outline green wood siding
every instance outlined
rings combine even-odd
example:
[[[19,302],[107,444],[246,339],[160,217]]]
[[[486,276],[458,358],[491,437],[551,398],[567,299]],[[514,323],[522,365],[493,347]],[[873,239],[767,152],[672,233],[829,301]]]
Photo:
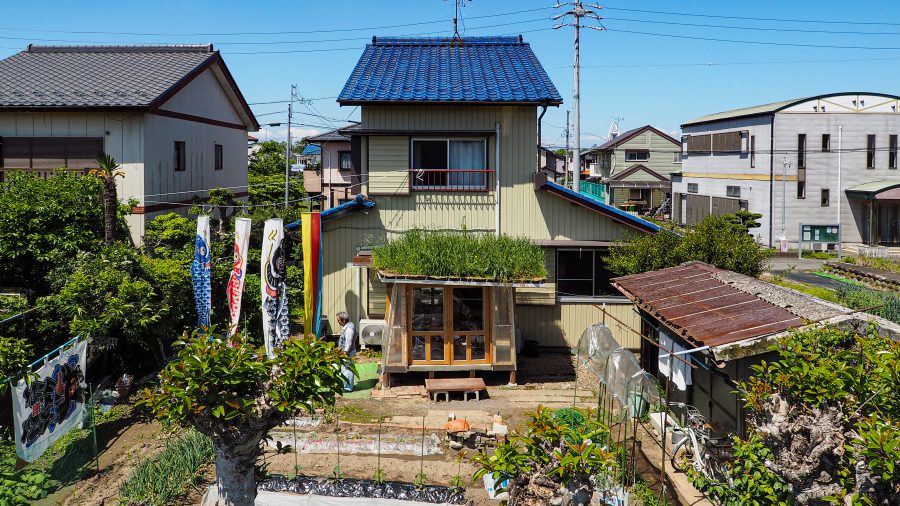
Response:
[[[641,164],[662,175],[668,177],[671,172],[681,170],[681,163],[674,163],[674,153],[681,150],[681,146],[673,143],[652,131],[648,130],[616,148],[612,155],[612,168],[611,177],[623,171],[636,164]],[[649,161],[626,161],[625,150],[650,150]],[[643,171],[639,171],[626,178],[627,181],[657,181],[658,179]]]

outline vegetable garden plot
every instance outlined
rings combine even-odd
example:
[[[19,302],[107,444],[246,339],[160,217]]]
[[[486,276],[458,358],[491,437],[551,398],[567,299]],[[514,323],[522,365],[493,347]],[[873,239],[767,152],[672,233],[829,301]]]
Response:
[[[300,453],[311,454],[334,454],[340,449],[341,454],[369,454],[376,455],[379,451],[379,440],[377,435],[347,434],[340,434],[340,447],[334,433],[298,433],[296,437],[296,448]],[[442,440],[435,434],[425,437],[424,445],[420,435],[397,435],[383,434],[380,439],[380,453],[384,455],[439,455],[443,453],[440,444]],[[291,446],[295,444],[294,434],[287,432],[271,432],[271,438],[267,444],[272,448]]]

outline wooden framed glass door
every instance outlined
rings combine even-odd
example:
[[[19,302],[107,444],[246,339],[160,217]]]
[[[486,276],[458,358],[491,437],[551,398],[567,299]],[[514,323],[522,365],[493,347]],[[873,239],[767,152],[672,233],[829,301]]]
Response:
[[[414,286],[409,287],[410,312],[409,329],[410,363],[418,365],[448,365],[491,364],[490,313],[488,303],[490,292],[488,287]]]

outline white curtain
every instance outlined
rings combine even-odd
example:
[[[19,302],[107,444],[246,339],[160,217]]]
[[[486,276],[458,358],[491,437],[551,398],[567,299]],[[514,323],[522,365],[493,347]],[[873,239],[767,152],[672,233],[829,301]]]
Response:
[[[464,141],[450,140],[449,145],[449,170],[482,170],[486,168],[484,140],[470,141]],[[486,184],[486,174],[473,172],[454,173],[450,172],[448,182],[449,187],[462,187],[476,189],[483,189]]]

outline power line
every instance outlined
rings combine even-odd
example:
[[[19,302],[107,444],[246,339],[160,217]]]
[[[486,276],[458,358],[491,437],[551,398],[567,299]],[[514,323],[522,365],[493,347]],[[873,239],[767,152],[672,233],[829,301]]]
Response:
[[[763,27],[756,26],[752,27],[729,25],[722,25],[698,23],[692,23],[680,21],[667,21],[626,18],[606,17],[605,20],[610,20],[654,24],[685,26],[722,29],[776,32],[799,33],[824,34],[849,35],[878,35],[876,36],[888,35],[893,36],[900,35],[900,32],[873,32],[842,30],[833,30],[811,29],[787,28]]]
[[[324,33],[332,33],[389,29],[443,23],[447,23],[446,19],[425,21],[391,25],[347,28],[294,31],[231,32],[208,32],[204,33],[176,32],[130,32],[96,31],[87,30],[83,31],[63,30],[55,30],[13,27],[0,27],[0,30],[13,31],[47,33],[82,34],[115,35],[142,36],[175,36],[179,37],[194,36],[240,36],[251,35],[255,36],[264,35],[298,35]],[[547,11],[550,7],[537,8],[475,16],[469,17],[468,19],[480,19],[500,17],[540,11]]]
[[[705,14],[669,11],[662,11],[614,7],[604,5],[605,10],[617,11],[679,16],[741,20],[754,21],[760,21],[783,22],[815,24],[834,24],[859,25],[864,26],[871,25],[894,26],[900,26],[900,23],[894,22],[849,21],[796,19],[786,18],[771,18]]]
[[[764,41],[755,41],[694,36],[671,34],[617,29],[607,28],[607,31],[613,32],[662,37],[718,42],[735,43],[789,47],[800,47],[830,49],[846,49],[869,50],[900,50],[900,47],[851,46],[823,44],[812,44]]]

